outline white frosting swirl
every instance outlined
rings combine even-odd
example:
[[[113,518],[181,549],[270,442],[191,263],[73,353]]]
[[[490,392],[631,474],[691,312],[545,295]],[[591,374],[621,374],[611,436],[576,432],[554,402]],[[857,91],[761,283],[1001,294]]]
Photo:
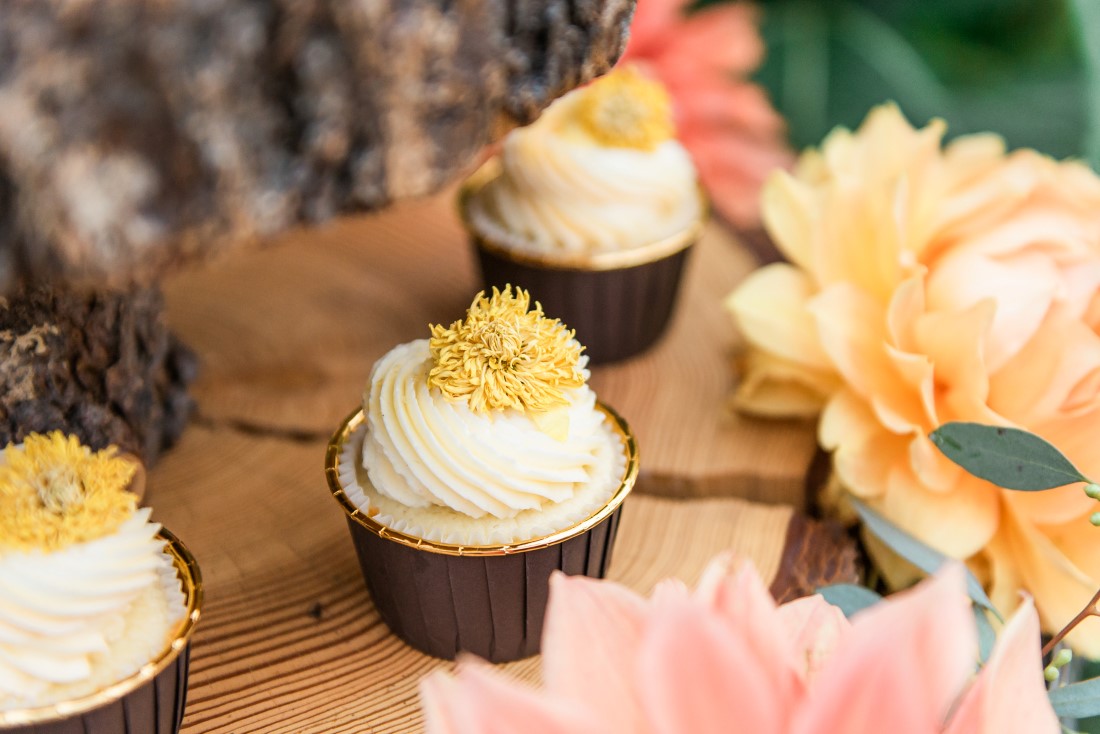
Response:
[[[572,498],[578,485],[590,481],[601,449],[607,445],[603,414],[595,409],[595,395],[586,385],[568,392],[568,432],[561,441],[545,432],[528,415],[513,409],[479,414],[470,410],[464,401],[452,402],[428,387],[427,376],[432,363],[427,339],[396,346],[374,365],[365,402],[369,433],[363,449],[363,462],[373,486],[383,495],[407,507],[444,506],[475,519],[487,516],[510,519],[521,512]]]
[[[473,227],[495,240],[521,249],[544,253],[586,253],[621,250],[656,242],[686,230],[701,218],[703,209],[694,167],[687,151],[674,139],[662,143],[652,151],[623,147],[608,147],[597,142],[572,121],[576,116],[572,109],[579,101],[580,89],[553,103],[533,125],[512,131],[503,144],[500,175],[473,194],[468,211]]]
[[[165,584],[176,577],[170,559],[163,552],[163,542],[155,537],[160,525],[149,522],[149,509],[139,509],[111,535],[52,551],[8,552],[0,554],[0,709],[40,705],[91,692],[137,671],[163,648],[172,625],[183,615],[182,597],[175,582],[175,605],[166,603]],[[160,609],[159,617],[131,620],[135,607]]]

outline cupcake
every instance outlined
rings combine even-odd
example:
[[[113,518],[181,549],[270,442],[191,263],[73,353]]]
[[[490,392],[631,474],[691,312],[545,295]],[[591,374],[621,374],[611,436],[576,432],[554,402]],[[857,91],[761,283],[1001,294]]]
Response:
[[[500,663],[537,653],[551,571],[602,577],[609,563],[622,505],[637,476],[637,449],[626,423],[598,401],[587,383],[586,359],[572,331],[545,316],[525,291],[508,288],[476,296],[464,319],[447,326],[432,326],[430,337],[397,346],[374,364],[361,406],[333,435],[326,458],[326,473],[333,494],[345,511],[368,590],[382,618],[397,635],[424,653],[450,659],[463,650]]]
[[[690,246],[699,238],[706,216],[706,206],[689,153],[675,140],[670,99],[661,85],[628,67],[614,71],[586,87],[571,92],[552,104],[533,125],[513,131],[505,140],[500,155],[483,166],[460,190],[460,214],[475,246],[486,288],[512,283],[534,292],[547,310],[574,328],[592,363],[609,362],[639,354],[663,334],[672,313]]]
[[[73,437],[57,432],[46,435],[30,434],[23,444],[6,447],[0,467],[0,731],[41,734],[174,734],[181,724],[186,693],[190,634],[198,617],[201,589],[197,565],[180,542],[150,519],[150,509],[137,507],[137,497],[127,490],[140,470],[135,462],[117,455],[114,447],[94,453]]]

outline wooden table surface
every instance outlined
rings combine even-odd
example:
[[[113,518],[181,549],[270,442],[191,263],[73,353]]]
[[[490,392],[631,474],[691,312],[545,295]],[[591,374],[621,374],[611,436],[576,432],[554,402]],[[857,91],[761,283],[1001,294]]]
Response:
[[[394,344],[426,335],[426,324],[458,318],[477,288],[473,262],[447,196],[400,205],[384,215],[342,220],[320,229],[298,232],[263,250],[242,254],[175,278],[166,287],[170,325],[199,353],[204,369],[194,389],[199,413],[180,442],[151,472],[148,498],[157,518],[183,539],[197,556],[205,578],[206,604],[193,647],[191,689],[183,732],[403,732],[420,730],[415,684],[428,671],[447,664],[412,651],[387,632],[367,596],[341,512],[326,488],[321,464],[328,435],[357,403],[372,362]],[[779,594],[854,573],[853,557],[843,540],[792,510],[803,502],[803,478],[814,451],[814,428],[809,424],[753,421],[730,414],[725,403],[734,379],[730,358],[736,339],[720,301],[754,264],[722,228],[711,228],[692,257],[682,301],[668,337],[650,354],[621,365],[595,368],[592,383],[599,396],[628,418],[640,442],[643,472],[635,495],[628,500],[610,576],[643,592],[668,575],[694,581],[711,555],[727,549],[754,560]],[[537,658],[507,666],[525,678],[537,677]]]

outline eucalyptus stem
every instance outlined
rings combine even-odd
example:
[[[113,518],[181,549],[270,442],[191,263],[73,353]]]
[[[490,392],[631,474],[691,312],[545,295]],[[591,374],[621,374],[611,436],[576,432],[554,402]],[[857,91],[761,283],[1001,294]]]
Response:
[[[1100,600],[1100,590],[1099,588],[1090,601],[1073,619],[1047,642],[1042,649],[1042,655],[1045,657],[1053,650],[1055,646],[1065,638],[1073,629],[1090,616],[1096,616],[1100,617],[1100,609],[1096,608]]]

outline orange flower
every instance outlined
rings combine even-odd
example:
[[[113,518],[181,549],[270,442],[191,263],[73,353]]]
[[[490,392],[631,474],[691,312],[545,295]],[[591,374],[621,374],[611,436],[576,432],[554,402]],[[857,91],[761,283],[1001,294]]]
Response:
[[[818,439],[834,456],[835,476],[843,487],[931,546],[969,563],[1003,613],[1017,607],[1021,588],[1033,593],[1044,629],[1055,632],[1083,607],[1100,583],[1100,536],[1087,517],[1097,506],[1076,486],[1036,494],[1002,490],[963,472],[938,453],[926,435],[943,422],[962,420],[1021,427],[1041,435],[1064,451],[1087,475],[1100,476],[1100,180],[1083,163],[1055,161],[1026,149],[1006,154],[1002,140],[992,135],[965,136],[941,148],[945,125],[937,119],[921,130],[912,128],[894,105],[874,109],[856,134],[839,128],[801,157],[794,175],[779,172],[766,184],[762,207],[766,228],[792,263],[771,265],[750,276],[727,301],[751,349],[736,401],[743,410],[769,414],[810,414],[823,408]],[[1100,623],[1091,620],[1070,641],[1092,657],[1100,656]],[[870,548],[894,583],[908,581],[900,565],[873,542]]]
[[[702,182],[710,194],[714,208],[736,225],[747,229],[759,226],[759,193],[765,178],[776,167],[789,167],[792,157],[786,145],[786,126],[760,87],[745,80],[763,59],[764,46],[757,30],[757,8],[743,2],[718,4],[687,14],[691,0],[638,0],[629,41],[620,63],[633,65],[664,84],[673,99],[678,138],[691,153]]]

